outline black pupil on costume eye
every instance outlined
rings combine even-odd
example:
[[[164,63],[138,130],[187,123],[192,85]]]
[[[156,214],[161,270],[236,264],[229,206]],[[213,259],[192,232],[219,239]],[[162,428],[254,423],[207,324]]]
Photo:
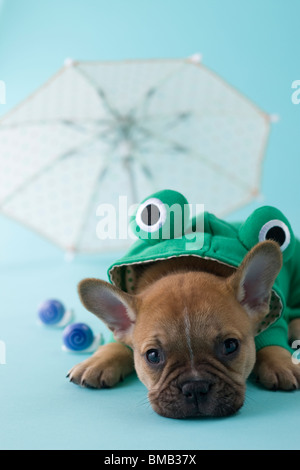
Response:
[[[160,355],[159,351],[155,349],[150,349],[152,350],[147,351],[146,355],[148,362],[150,362],[152,364],[158,364],[160,361]]]
[[[237,350],[239,345],[239,343],[237,339],[231,338],[226,340],[225,339],[223,346],[223,351],[225,355],[227,355],[231,354]]]
[[[286,235],[284,230],[280,227],[279,226],[275,226],[271,228],[270,228],[266,234],[265,239],[268,240],[272,240],[277,242],[281,246],[283,245],[286,239]]]
[[[160,212],[159,208],[156,205],[152,204],[148,204],[143,210],[141,216],[142,222],[146,225],[151,226],[155,224],[159,221],[160,217]]]

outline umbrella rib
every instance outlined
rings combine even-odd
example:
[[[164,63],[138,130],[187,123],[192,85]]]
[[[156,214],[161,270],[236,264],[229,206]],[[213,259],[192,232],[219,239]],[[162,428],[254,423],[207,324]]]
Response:
[[[137,154],[136,152],[132,154],[132,160],[134,160],[138,162],[141,166],[142,170],[144,174],[147,178],[149,180],[152,182],[156,181],[154,179],[153,173],[151,171],[144,162],[142,158],[140,157],[138,153]]]
[[[85,211],[85,215],[82,222],[79,230],[75,240],[74,246],[75,250],[78,248],[82,238],[85,225],[86,221],[89,216],[90,209],[93,203],[96,193],[96,191],[100,183],[106,175],[109,165],[109,163],[100,169],[100,170],[93,186],[90,197],[87,204],[87,208]],[[130,162],[128,167],[127,165],[126,167],[132,189],[132,196],[133,200],[132,203],[134,203],[137,197],[135,184],[134,183],[134,179]],[[131,160],[137,160],[141,163],[142,169],[144,173],[149,180],[154,181],[153,176],[150,170],[146,167],[138,156],[138,155],[133,154]]]
[[[219,165],[213,162],[211,162],[209,158],[194,151],[185,146],[183,146],[178,142],[167,139],[159,134],[154,133],[145,128],[141,126],[137,126],[141,131],[146,133],[149,137],[153,138],[159,142],[169,145],[172,148],[176,150],[176,148],[180,150],[181,148],[185,153],[189,153],[189,156],[192,157],[195,155],[200,159],[208,166],[214,169],[218,173],[223,176],[225,176],[236,182],[239,187],[240,185],[243,189],[248,186],[245,182],[232,173],[227,171]]]
[[[120,118],[120,114],[109,102],[106,93],[83,71],[80,67],[76,66],[76,69],[79,74],[83,77],[84,77],[87,82],[96,90],[98,96],[101,100],[105,107],[110,113],[114,118],[118,119]]]
[[[158,120],[161,118],[165,120],[166,121],[162,123],[160,127],[163,127],[165,131],[166,130],[171,130],[182,124],[182,122],[186,122],[186,121],[191,115],[191,113],[187,111],[187,112],[178,113],[177,116],[166,115],[164,116],[148,116],[148,119],[150,119],[150,123],[149,123],[151,126],[151,119],[154,120]],[[147,117],[145,119],[147,122]]]
[[[8,203],[9,203],[11,199],[15,197],[15,195],[22,191],[24,189],[31,183],[34,181],[44,173],[45,173],[58,163],[60,160],[61,162],[61,155],[54,160],[49,163],[44,167],[24,181],[15,189],[2,200],[0,205],[3,206]]]
[[[199,154],[196,152],[192,152],[194,153],[190,153],[193,159],[193,155],[200,158],[206,165],[210,167],[216,171],[216,172],[222,176],[224,176],[233,181],[240,187],[243,189],[247,188],[251,189],[245,181],[236,176],[237,175],[226,170],[216,163],[212,162],[209,158]]]
[[[180,70],[184,68],[186,64],[186,62],[181,62],[179,66],[174,70],[173,70],[160,79],[155,85],[151,86],[142,97],[141,102],[136,104],[132,109],[133,113],[139,107],[141,107],[143,111],[145,117],[145,108],[148,104],[150,100],[154,97],[157,90],[160,86],[161,86],[171,78]]]
[[[124,161],[124,165],[126,169],[128,175],[129,183],[131,194],[131,203],[134,204],[138,202],[138,198],[137,193],[135,181],[132,164],[132,160],[133,160],[132,156],[131,156]]]
[[[96,193],[96,191],[99,185],[105,176],[107,172],[108,166],[109,168],[109,163],[105,164],[107,165],[101,167],[98,173],[92,188],[91,195],[88,200],[86,207],[85,214],[75,239],[74,246],[75,250],[78,248],[82,238],[86,222],[89,216],[90,209],[93,203]]]
[[[76,129],[77,130],[82,132],[87,133],[86,129],[85,129],[75,122],[75,121],[59,119],[44,119],[46,120],[32,121],[21,122],[19,123],[5,124],[5,123],[0,125],[0,132],[4,129],[8,129],[29,126],[44,126],[54,124],[59,124],[71,127],[75,127]],[[110,124],[110,120],[103,120],[93,119],[88,121],[92,122],[91,123],[99,125],[106,125]]]
[[[98,136],[93,136],[93,138],[88,140],[88,141],[81,145],[76,148],[74,148],[52,160],[45,166],[32,175],[27,179],[21,183],[18,187],[14,189],[12,193],[8,194],[1,202],[0,206],[2,206],[9,202],[17,194],[27,187],[31,183],[55,166],[65,158],[69,157],[75,154],[80,150],[82,150],[92,142]]]

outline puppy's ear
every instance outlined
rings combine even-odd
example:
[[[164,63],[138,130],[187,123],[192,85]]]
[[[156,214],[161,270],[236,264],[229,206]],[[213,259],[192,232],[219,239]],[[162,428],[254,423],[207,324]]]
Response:
[[[130,343],[130,339],[134,326],[136,318],[136,303],[134,297],[122,291],[116,287],[104,281],[96,279],[85,279],[78,285],[78,290],[81,301],[86,308],[104,322],[114,334],[115,339],[125,342],[126,344]]]
[[[237,300],[244,308],[255,324],[262,320],[263,317],[268,314],[272,288],[276,278],[279,273],[282,266],[282,255],[279,247],[277,243],[272,241],[266,241],[258,244],[246,255],[242,263],[235,273],[228,279],[228,283],[233,290]]]

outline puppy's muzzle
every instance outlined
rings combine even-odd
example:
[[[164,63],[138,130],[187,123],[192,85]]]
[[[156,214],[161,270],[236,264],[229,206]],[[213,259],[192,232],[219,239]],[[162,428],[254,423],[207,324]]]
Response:
[[[215,374],[203,373],[197,377],[183,376],[175,379],[157,395],[155,392],[149,393],[149,397],[151,404],[157,413],[163,416],[171,418],[187,418],[208,416],[213,417],[220,417],[232,415],[243,405],[245,388],[245,384],[230,383],[219,377]]]

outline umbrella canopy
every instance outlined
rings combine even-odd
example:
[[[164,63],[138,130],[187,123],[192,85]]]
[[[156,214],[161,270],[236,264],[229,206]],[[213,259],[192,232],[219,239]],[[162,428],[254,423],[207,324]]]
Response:
[[[0,121],[0,210],[5,214],[25,224],[67,250],[83,252],[96,252],[122,248],[129,245],[131,240],[99,240],[96,233],[100,204],[113,204],[118,218],[119,196],[128,196],[129,204],[139,202],[147,195],[164,188],[172,189],[185,193],[190,203],[204,203],[207,211],[223,216],[253,199],[259,192],[261,166],[270,127],[270,116],[200,62],[197,57],[183,60],[146,60],[111,62],[68,62],[55,76]]]

